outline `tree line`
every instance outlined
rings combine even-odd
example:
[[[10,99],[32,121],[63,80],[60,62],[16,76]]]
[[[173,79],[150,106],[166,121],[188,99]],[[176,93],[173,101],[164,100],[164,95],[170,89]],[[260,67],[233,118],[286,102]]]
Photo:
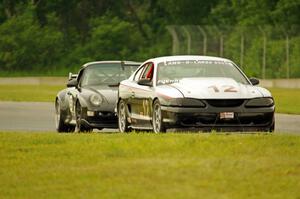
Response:
[[[54,1],[40,0],[0,0],[0,69],[2,76],[8,74],[29,74],[62,75],[69,70],[78,70],[79,66],[88,61],[101,60],[132,60],[143,61],[151,57],[170,55],[172,51],[172,38],[166,28],[169,25],[216,25],[220,27],[231,27],[269,25],[281,27],[297,39],[294,41],[299,41],[299,28],[300,14],[300,0],[257,0],[253,1],[239,0],[212,0],[208,1],[200,0],[93,0],[58,0]],[[300,47],[295,47],[294,52],[300,54]]]

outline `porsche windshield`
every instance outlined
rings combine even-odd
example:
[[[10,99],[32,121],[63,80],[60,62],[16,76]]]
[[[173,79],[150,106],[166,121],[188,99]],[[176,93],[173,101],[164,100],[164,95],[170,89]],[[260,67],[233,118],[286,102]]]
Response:
[[[84,69],[84,72],[82,77],[81,84],[82,86],[101,85],[106,85],[111,86],[118,85],[120,81],[121,81],[127,78],[134,72],[137,67],[138,66],[128,66],[130,65],[123,66],[119,63],[103,63],[99,64],[95,64],[88,66]]]
[[[174,61],[162,62],[158,64],[158,68],[157,83],[160,84],[168,84],[177,82],[181,79],[186,78],[199,78],[220,77],[231,78],[240,83],[245,84],[249,84],[246,78],[237,68],[237,67],[230,62],[218,61],[214,61],[192,60],[182,60],[178,61]]]

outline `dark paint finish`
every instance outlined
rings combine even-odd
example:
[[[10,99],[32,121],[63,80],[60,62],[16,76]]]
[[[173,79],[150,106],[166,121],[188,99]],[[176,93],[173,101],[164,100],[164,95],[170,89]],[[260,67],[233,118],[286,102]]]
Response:
[[[80,70],[76,79],[71,78],[67,84],[67,88],[61,91],[57,94],[55,103],[60,105],[61,113],[63,113],[59,116],[63,118],[63,125],[69,125],[74,127],[79,124],[75,121],[78,120],[78,116],[76,116],[76,108],[80,107],[80,116],[79,121],[86,129],[91,130],[94,128],[100,129],[107,128],[118,128],[117,120],[117,116],[115,112],[115,107],[118,99],[117,95],[119,82],[113,85],[108,84],[94,85],[81,85],[84,78],[86,74],[85,71],[96,64],[100,66],[107,64],[120,64],[120,70],[124,71],[127,68],[131,67],[130,70],[135,70],[141,63],[129,61],[104,61],[102,62],[93,62],[85,64]],[[101,105],[96,105],[91,103],[91,97],[94,95],[100,96],[101,100]],[[112,78],[112,74],[107,74],[104,78]],[[58,132],[64,131],[64,128],[59,128],[56,126]],[[92,111],[94,115],[87,115],[88,111]],[[126,77],[125,72],[120,74],[124,76],[124,80]],[[70,130],[73,131],[74,129]]]

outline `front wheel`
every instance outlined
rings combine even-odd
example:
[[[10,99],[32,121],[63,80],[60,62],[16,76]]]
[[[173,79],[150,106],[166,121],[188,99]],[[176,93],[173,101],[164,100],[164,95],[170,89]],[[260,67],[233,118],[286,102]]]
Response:
[[[60,102],[57,100],[56,99],[55,106],[55,123],[57,132],[61,133],[62,132],[72,132],[76,129],[75,128],[73,125],[67,124],[65,122],[66,117],[63,111],[64,110],[61,110]]]
[[[82,114],[83,116],[82,112],[82,108],[79,102],[77,102],[76,105],[76,129],[75,127],[76,132],[91,132],[92,130],[92,128],[88,127],[83,124],[82,123],[82,118],[83,120]]]
[[[271,133],[274,132],[275,128],[275,118],[273,115],[273,119],[272,124],[269,129],[270,134]]]
[[[153,109],[152,122],[153,130],[155,133],[166,132],[166,129],[163,123],[163,119],[161,110],[161,106],[158,100],[155,100],[153,104]]]
[[[128,124],[127,118],[126,105],[124,101],[122,100],[121,100],[118,105],[118,123],[119,131],[122,133],[128,132],[130,131],[129,126],[129,122]]]

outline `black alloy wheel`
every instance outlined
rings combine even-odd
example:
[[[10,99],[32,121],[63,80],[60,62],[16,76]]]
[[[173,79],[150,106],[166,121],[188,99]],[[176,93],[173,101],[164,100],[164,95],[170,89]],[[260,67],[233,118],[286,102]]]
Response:
[[[60,103],[58,99],[57,99],[55,103],[55,123],[57,132],[61,133],[64,132],[74,132],[76,126],[68,124],[65,123],[66,115],[61,109]]]
[[[75,110],[76,122],[76,129],[75,127],[76,132],[91,132],[92,130],[92,128],[85,126],[82,122],[83,117],[81,116],[83,115],[82,112],[82,108],[79,102],[78,103],[77,101]]]

